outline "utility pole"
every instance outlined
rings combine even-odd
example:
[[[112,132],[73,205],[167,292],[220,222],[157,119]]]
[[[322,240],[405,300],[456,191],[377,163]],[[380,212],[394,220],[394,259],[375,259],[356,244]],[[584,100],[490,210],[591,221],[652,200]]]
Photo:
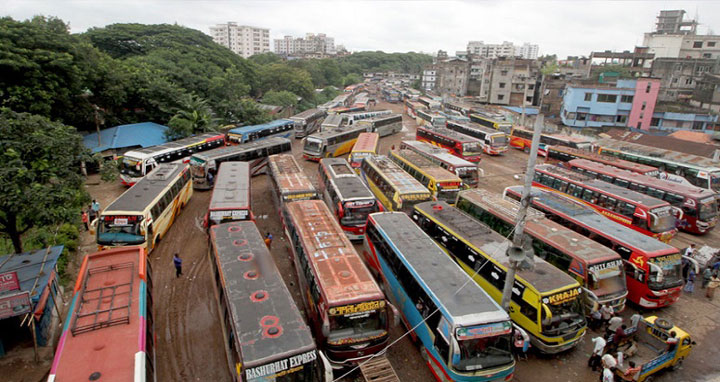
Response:
[[[516,218],[514,233],[511,246],[507,249],[507,254],[510,260],[510,267],[506,275],[503,291],[501,306],[508,311],[516,273],[524,259],[529,256],[534,256],[532,249],[526,250],[524,244],[524,236],[525,220],[530,201],[530,194],[540,138],[544,123],[544,118],[542,114],[538,114],[535,121],[533,137],[525,176],[525,180],[521,200],[521,205]]]

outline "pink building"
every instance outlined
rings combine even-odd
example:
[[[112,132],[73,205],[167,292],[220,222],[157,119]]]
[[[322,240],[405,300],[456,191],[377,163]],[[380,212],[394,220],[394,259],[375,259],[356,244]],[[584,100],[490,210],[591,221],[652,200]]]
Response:
[[[628,117],[627,126],[645,130],[649,130],[660,88],[660,79],[640,77],[635,80],[635,92],[633,98],[632,108]]]

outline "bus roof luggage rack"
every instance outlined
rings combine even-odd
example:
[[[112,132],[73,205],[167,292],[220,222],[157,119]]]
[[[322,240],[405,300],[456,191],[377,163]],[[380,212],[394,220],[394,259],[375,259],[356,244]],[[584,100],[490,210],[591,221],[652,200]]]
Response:
[[[128,262],[97,267],[88,269],[77,310],[71,330],[73,336],[87,332],[111,326],[130,323],[130,314],[132,289],[134,274],[134,262]],[[88,284],[103,285],[93,289],[87,289]],[[107,272],[113,272],[112,276]]]

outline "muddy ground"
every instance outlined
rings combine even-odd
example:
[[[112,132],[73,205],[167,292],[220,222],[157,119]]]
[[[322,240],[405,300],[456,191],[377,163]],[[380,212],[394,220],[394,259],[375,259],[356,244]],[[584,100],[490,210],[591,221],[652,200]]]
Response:
[[[151,256],[153,271],[157,345],[157,381],[225,381],[230,379],[225,358],[223,342],[207,257],[207,236],[199,223],[209,201],[210,192],[195,192],[193,198]],[[690,332],[698,343],[681,370],[659,374],[657,381],[711,381],[720,377],[720,337],[717,322],[720,317],[720,298],[710,303],[699,288],[691,295],[686,294],[674,305],[653,313],[669,318],[679,326]],[[557,356],[544,356],[531,353],[528,359],[518,362],[514,380],[526,382],[577,381],[597,381],[598,375],[585,366],[591,348],[589,339],[599,333],[589,332],[577,348]],[[288,250],[278,217],[270,196],[267,176],[261,175],[252,179],[252,205],[259,231],[273,233],[272,254],[289,288],[293,293],[297,304],[301,306],[295,274],[288,255]],[[484,156],[481,165],[486,174],[480,186],[499,193],[507,186],[521,183],[513,176],[524,171],[528,155],[512,149],[501,157]],[[388,357],[402,381],[431,381],[432,377],[417,348],[405,337],[388,350]],[[44,363],[37,365],[25,361],[9,363],[0,359],[1,381],[41,381],[49,368],[46,354]],[[88,180],[88,190],[104,207],[125,189],[119,185],[100,183],[96,176]],[[672,243],[681,249],[691,242],[719,246],[720,231],[716,229],[706,236],[695,236],[682,233]],[[415,122],[405,116],[403,133],[381,139],[381,152],[385,153],[393,145],[398,146],[402,139],[413,139]],[[317,163],[302,160],[300,141],[294,141],[293,153],[316,184]],[[171,258],[176,251],[184,258],[184,275],[176,280]],[[79,257],[94,250],[93,238],[84,233]],[[401,104],[381,104],[376,109],[390,108],[397,112],[402,112]],[[403,326],[391,331],[393,341],[406,332]],[[346,381],[363,381],[358,374],[342,379]],[[628,317],[637,311],[630,306],[622,315]]]

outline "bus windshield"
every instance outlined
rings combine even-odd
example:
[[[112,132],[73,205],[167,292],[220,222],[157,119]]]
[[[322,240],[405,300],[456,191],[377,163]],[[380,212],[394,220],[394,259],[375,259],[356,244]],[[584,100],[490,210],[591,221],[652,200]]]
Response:
[[[455,204],[456,199],[458,194],[461,190],[458,188],[454,188],[446,189],[439,186],[437,196],[438,200],[447,202],[449,204]]]
[[[504,135],[497,135],[492,137],[491,146],[494,147],[498,147],[507,146],[508,144],[508,140],[506,136]]]
[[[699,219],[703,221],[708,221],[712,219],[717,216],[717,209],[718,211],[717,203],[715,197],[710,197],[700,201],[699,214]]]
[[[661,290],[682,285],[682,272],[681,257],[678,253],[672,255],[662,256],[649,259],[648,266],[649,264],[650,271],[648,279],[648,285],[651,290]]]
[[[328,343],[332,345],[342,345],[356,343],[386,335],[386,311],[382,309],[372,311],[346,315],[330,316],[330,332],[328,338]]]
[[[341,225],[348,226],[360,226],[365,224],[370,213],[376,212],[377,209],[375,203],[368,205],[367,204],[360,206],[352,206],[350,205],[357,202],[348,202],[350,203],[345,203],[343,216],[340,220]]]
[[[310,137],[308,137],[305,142],[304,149],[306,151],[318,154],[320,153],[322,145],[322,140],[315,139]]]
[[[479,143],[477,142],[473,142],[469,143],[463,143],[462,147],[463,149],[463,155],[478,155],[480,154],[482,150]]]
[[[454,369],[461,371],[471,371],[491,368],[507,364],[512,362],[513,358],[511,350],[511,334],[464,340],[459,340],[458,345],[460,353],[460,360],[452,362]]]
[[[664,232],[669,231],[675,228],[675,222],[676,218],[671,212],[671,206],[665,206],[650,210],[649,230],[654,233],[660,233]]]
[[[124,157],[120,167],[121,172],[131,177],[143,177],[142,170],[142,162],[136,159],[128,157]]]
[[[589,289],[598,296],[608,296],[623,292],[626,290],[625,276],[622,269],[622,260],[612,260],[602,263],[594,264],[589,267],[589,271],[591,275],[591,279],[589,285]]]
[[[142,216],[102,216],[98,224],[97,243],[103,245],[134,244],[140,244],[145,241],[145,237],[140,232],[140,223],[142,220]]]
[[[717,193],[720,193],[720,172],[712,172],[714,173],[710,173],[710,186],[713,191]]]
[[[552,317],[548,320],[543,311],[542,331],[545,335],[552,336],[559,336],[574,332],[586,325],[581,300],[580,298],[574,298],[571,300],[557,304],[543,304],[549,308]]]

